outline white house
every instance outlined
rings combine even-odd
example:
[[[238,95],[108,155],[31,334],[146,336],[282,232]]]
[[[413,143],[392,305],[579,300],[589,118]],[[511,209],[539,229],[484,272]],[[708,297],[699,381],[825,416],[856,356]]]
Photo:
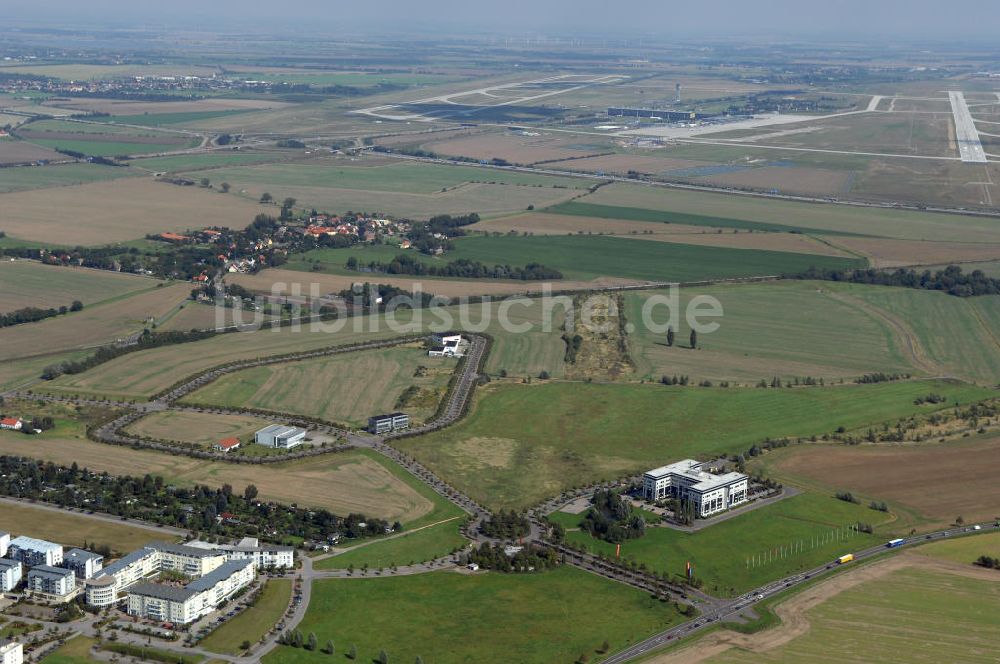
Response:
[[[731,508],[748,500],[748,477],[744,474],[732,472],[718,475],[702,470],[703,463],[690,459],[647,471],[643,476],[643,495],[645,499],[653,501],[669,498],[676,498],[693,506],[697,517],[705,517]]]
[[[5,417],[0,419],[0,429],[19,431],[23,428],[23,422],[18,418]]]
[[[275,424],[264,428],[255,433],[255,442],[268,447],[277,448],[289,449],[303,443],[307,431],[300,428]]]

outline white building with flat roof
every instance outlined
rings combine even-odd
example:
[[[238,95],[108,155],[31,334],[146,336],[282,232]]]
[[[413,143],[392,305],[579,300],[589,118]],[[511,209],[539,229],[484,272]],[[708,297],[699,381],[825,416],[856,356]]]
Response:
[[[0,592],[9,592],[15,589],[21,581],[23,577],[23,564],[19,561],[12,560],[4,558],[0,558]]]
[[[184,587],[155,583],[138,584],[129,590],[127,609],[129,614],[159,621],[166,621],[182,624],[187,624],[207,615],[253,582],[255,575],[255,567],[252,560],[236,560],[227,562],[204,576],[189,583]]]
[[[44,565],[39,565],[29,570],[27,577],[27,589],[32,593],[44,594],[61,598],[70,595],[76,588],[76,576],[72,570]]]
[[[11,536],[8,532],[0,531],[0,558],[4,558],[6,557],[9,546],[11,540]]]
[[[78,579],[89,579],[102,569],[103,565],[103,556],[92,552],[77,548],[74,548],[64,554],[63,562],[61,566],[74,571]]]
[[[275,424],[264,428],[256,432],[254,439],[256,443],[269,447],[276,448],[289,449],[303,443],[307,431],[300,428]]]
[[[227,560],[236,560],[251,559],[257,568],[294,568],[294,547],[267,544],[261,545],[257,538],[246,537],[234,545],[209,543],[197,540],[186,543],[187,546],[220,552],[226,556]]]
[[[0,664],[23,664],[24,660],[23,653],[23,644],[15,641],[9,641],[5,642],[0,642]]]
[[[63,547],[58,544],[34,538],[24,536],[20,536],[10,541],[6,557],[15,560],[19,560],[28,567],[33,567],[38,565],[57,566],[63,562]]]
[[[712,474],[701,469],[704,463],[689,459],[648,471],[643,476],[643,497],[648,500],[678,499],[693,506],[696,516],[704,518],[748,501],[749,481],[745,474],[733,472],[721,474]]]

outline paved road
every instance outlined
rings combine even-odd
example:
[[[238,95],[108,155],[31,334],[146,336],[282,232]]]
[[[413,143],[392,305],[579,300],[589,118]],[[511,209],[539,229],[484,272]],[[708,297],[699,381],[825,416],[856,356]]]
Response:
[[[987,163],[987,159],[974,121],[965,99],[963,91],[950,91],[949,95],[956,131],[956,141],[959,148],[959,155],[962,161],[968,163]]]
[[[775,581],[728,601],[718,603],[694,620],[681,624],[659,633],[616,653],[607,659],[603,664],[622,664],[647,655],[651,652],[681,638],[685,638],[704,630],[716,623],[735,616],[758,602],[771,596],[807,582],[815,577],[833,573],[842,566],[833,562]],[[971,525],[960,528],[952,528],[910,538],[902,548],[909,548],[932,541],[997,531],[993,524],[979,524],[983,530],[973,531]],[[888,548],[883,544],[852,553],[858,562],[885,552]]]

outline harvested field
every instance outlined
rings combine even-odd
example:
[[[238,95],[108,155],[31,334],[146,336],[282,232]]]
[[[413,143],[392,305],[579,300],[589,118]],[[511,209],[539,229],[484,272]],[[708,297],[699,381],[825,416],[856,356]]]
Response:
[[[635,171],[655,175],[662,175],[671,170],[693,168],[713,165],[712,162],[673,158],[666,155],[662,157],[641,155],[615,154],[613,155],[604,155],[547,164],[546,167],[555,169],[588,172],[604,171],[602,172],[622,175],[630,171]]]
[[[208,448],[224,438],[236,437],[245,445],[253,443],[253,434],[258,430],[275,422],[270,420],[247,415],[203,413],[188,411],[162,411],[152,413],[135,422],[128,427],[128,431],[137,435],[164,440],[194,443]]]
[[[36,322],[18,325],[0,329],[0,360],[6,360],[54,354],[64,351],[97,347],[141,331],[149,319],[156,319],[165,315],[188,297],[191,289],[188,284],[178,283],[160,288],[154,288],[155,282],[149,281],[147,289],[98,306],[86,307],[81,311]]]
[[[484,220],[468,227],[472,230],[507,233],[512,231],[518,233],[564,235],[571,233],[625,235],[633,233],[680,234],[698,232],[704,229],[697,226],[669,223],[658,221],[637,221],[566,214],[536,213],[529,213]]]
[[[5,211],[4,232],[21,239],[50,242],[56,237],[64,245],[95,245],[138,238],[146,234],[203,227],[208,224],[238,228],[246,226],[263,208],[257,204],[195,187],[181,187],[145,178],[128,178],[113,181],[35,191],[25,191],[0,195],[0,207]]]
[[[53,510],[41,505],[18,504],[3,502],[0,506],[0,530],[20,535],[27,535],[56,542],[68,547],[82,547],[86,543],[91,546],[103,544],[120,553],[130,552],[153,541],[174,540],[172,536],[152,528],[143,528],[66,511]]]
[[[272,109],[285,108],[295,105],[275,100],[216,98],[192,101],[185,100],[181,101],[145,102],[123,100],[74,98],[70,99],[54,99],[49,101],[52,105],[83,112],[91,112],[108,113],[112,115],[150,115],[172,113],[185,113],[219,111]]]
[[[75,300],[80,300],[85,306],[154,286],[157,282],[137,276],[98,270],[43,265],[35,261],[20,260],[0,262],[0,291],[3,295],[0,313],[30,306],[41,308],[68,306]]]
[[[857,255],[834,247],[818,239],[805,235],[789,233],[761,233],[735,232],[719,233],[701,229],[696,232],[688,234],[673,233],[628,235],[622,236],[631,239],[678,243],[693,245],[776,251],[843,257],[853,257]]]
[[[717,185],[768,191],[777,190],[782,192],[823,195],[845,193],[849,191],[852,183],[852,175],[848,172],[829,169],[802,167],[762,167],[727,174],[696,178],[695,181],[709,183]]]
[[[42,160],[68,160],[69,158],[50,149],[23,141],[15,140],[8,138],[0,138],[0,165],[26,164]]]
[[[443,278],[412,278],[387,275],[337,275],[272,268],[253,274],[231,274],[226,276],[226,282],[241,285],[253,291],[266,294],[270,293],[275,283],[285,284],[285,292],[295,284],[299,285],[303,294],[308,296],[313,283],[317,285],[319,295],[334,293],[351,288],[354,283],[375,282],[412,290],[416,284],[425,292],[446,297],[456,297],[476,295],[503,295],[540,292],[543,287],[542,282],[491,280],[451,280]],[[584,289],[638,283],[630,279],[598,278],[593,280],[560,280],[552,286],[560,290],[571,289]]]
[[[339,453],[304,460],[262,465],[236,464],[201,460],[147,450],[108,446],[81,438],[61,438],[45,435],[32,437],[0,431],[0,448],[9,454],[17,454],[68,465],[74,462],[93,471],[142,477],[146,473],[163,476],[167,481],[186,485],[203,484],[215,487],[230,484],[236,492],[242,492],[246,485],[254,483],[263,499],[328,509],[337,514],[356,512],[390,520],[413,521],[432,511],[434,504],[374,457],[360,452]]]
[[[149,145],[155,148],[162,145],[185,146],[189,144],[190,139],[182,136],[159,134],[161,135],[139,135],[111,132],[103,133],[91,131],[43,131],[23,130],[18,133],[28,140],[38,143],[60,145],[79,141],[98,142],[105,140],[118,144],[135,144],[139,146]],[[137,150],[142,148],[137,146]]]
[[[242,318],[238,315],[236,310],[232,308],[217,307],[213,304],[192,302],[185,302],[178,310],[158,322],[158,329],[162,331],[171,330],[187,331],[193,329],[217,329],[221,327],[227,327],[253,321],[254,312],[242,312]],[[270,315],[264,315],[262,320],[267,321],[273,320],[276,316]]]
[[[436,153],[451,156],[461,156],[481,160],[501,159],[516,164],[532,164],[538,162],[572,158],[587,154],[610,150],[610,143],[605,149],[598,146],[588,146],[587,150],[574,149],[566,146],[573,145],[575,139],[544,134],[540,136],[528,137],[511,134],[484,134],[425,143],[422,148]]]
[[[89,163],[67,163],[42,166],[27,166],[4,169],[0,181],[0,193],[5,193],[22,190],[61,186],[85,184],[107,180],[136,176],[138,171],[128,168],[107,166]]]
[[[830,242],[867,257],[874,267],[885,268],[890,267],[988,261],[1000,259],[1000,243],[965,243],[906,240],[897,240],[873,238],[837,237],[829,238]],[[966,268],[967,272],[976,268]]]
[[[424,421],[436,411],[457,361],[447,358],[429,358],[421,344],[402,346],[253,368],[226,375],[186,397],[184,402],[229,407],[243,406],[298,414],[363,427],[370,416],[401,409],[409,413],[415,424]],[[399,400],[411,389],[417,392],[404,403]]]
[[[969,522],[990,519],[1000,513],[1000,484],[996,480],[1000,470],[1000,438],[987,437],[947,443],[886,444],[855,446],[815,445],[779,450],[768,455],[765,461],[768,468],[793,481],[802,481],[832,491],[850,491],[866,500],[887,501],[894,510],[901,511],[927,527],[947,526],[960,514]]]

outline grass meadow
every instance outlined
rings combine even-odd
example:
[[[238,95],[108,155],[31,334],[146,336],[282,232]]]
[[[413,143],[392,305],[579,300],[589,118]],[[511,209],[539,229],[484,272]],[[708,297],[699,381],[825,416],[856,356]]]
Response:
[[[4,169],[3,178],[0,182],[0,193],[61,186],[77,185],[135,176],[137,172],[129,168],[106,166],[88,163],[71,163],[41,166]]]
[[[462,523],[461,516],[451,520],[422,528],[418,530],[405,530],[401,536],[359,544],[333,556],[314,563],[314,568],[319,570],[332,569],[361,568],[366,566],[372,569],[395,566],[403,566],[426,561],[447,555],[457,548],[463,547],[469,543],[459,532],[459,527]]]
[[[255,645],[281,619],[291,599],[292,587],[291,579],[268,579],[254,607],[245,610],[216,629],[198,643],[199,647],[215,652],[233,655],[241,654],[240,644],[246,639]]]
[[[3,294],[3,301],[0,305],[0,313],[30,306],[42,308],[68,306],[75,300],[79,300],[86,306],[97,305],[104,301],[117,299],[127,294],[152,288],[159,282],[137,276],[105,271],[44,265],[34,261],[19,260],[0,262],[0,290]]]
[[[132,423],[127,429],[131,433],[158,439],[193,443],[208,448],[224,438],[235,437],[240,439],[242,448],[253,443],[254,432],[273,423],[267,419],[246,415],[190,412],[165,410],[154,412]]]
[[[160,143],[144,142],[133,142],[118,140],[101,140],[94,135],[95,139],[73,138],[36,138],[34,134],[31,139],[32,143],[46,147],[77,152],[90,156],[96,156],[111,157],[121,155],[148,154],[173,151],[191,147],[196,147],[200,141],[196,139],[184,143],[166,142]],[[40,136],[45,134],[36,134]]]
[[[992,396],[992,391],[960,383],[940,381],[906,381],[892,383],[789,389],[668,387],[654,384],[636,385],[561,383],[496,386],[481,393],[471,415],[456,425],[435,433],[399,441],[401,447],[478,500],[494,508],[524,508],[568,488],[646,470],[686,456],[701,457],[744,450],[768,437],[822,435],[843,426],[850,431],[936,408],[914,405],[914,399],[934,391],[964,403]]]
[[[534,574],[465,574],[443,572],[392,578],[316,580],[309,610],[299,629],[305,634],[316,632],[320,646],[333,639],[339,656],[356,646],[359,661],[371,661],[384,649],[391,661],[412,662],[418,655],[429,664],[455,664],[474,661],[482,664],[570,662],[584,653],[595,663],[603,658],[596,652],[607,639],[612,652],[680,621],[672,605],[654,600],[649,594],[570,567]],[[266,664],[292,664],[329,661],[328,655],[281,646],[263,659]]]

